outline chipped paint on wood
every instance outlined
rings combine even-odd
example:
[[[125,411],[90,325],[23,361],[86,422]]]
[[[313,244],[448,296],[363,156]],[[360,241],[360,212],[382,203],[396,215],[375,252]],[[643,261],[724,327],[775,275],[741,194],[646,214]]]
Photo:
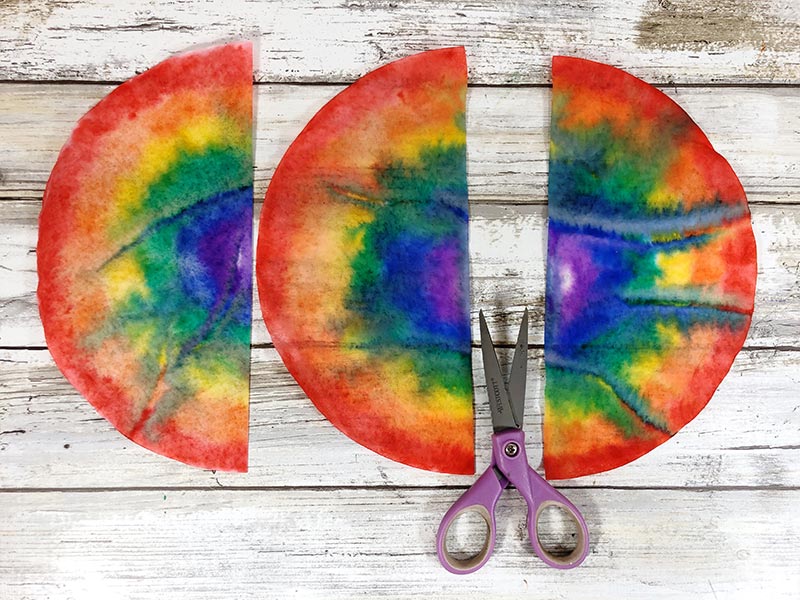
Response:
[[[8,493],[0,505],[4,534],[3,577],[0,588],[4,598],[144,598],[324,598],[330,600],[360,598],[447,598],[469,600],[519,597],[648,600],[655,598],[752,599],[768,595],[771,600],[796,598],[800,583],[795,541],[800,533],[794,492],[746,490],[707,494],[686,490],[566,490],[567,494],[583,511],[593,536],[585,566],[566,573],[545,567],[532,552],[525,529],[524,503],[515,492],[505,494],[498,505],[496,552],[479,575],[459,577],[444,573],[433,552],[435,530],[443,513],[462,491],[458,489],[384,489],[304,490],[172,491],[165,489],[118,492],[40,494]]]
[[[650,0],[646,4],[641,18],[637,24],[638,35],[637,42],[644,49],[685,50],[697,52],[722,54],[741,48],[755,49],[760,52],[777,52],[800,46],[800,12],[792,1],[782,3],[764,0]]]
[[[131,5],[99,0],[60,2],[32,0],[8,3],[0,12],[0,80],[40,80],[121,81],[188,47],[241,37],[256,41],[256,81],[294,83],[347,83],[388,61],[428,49],[456,45],[466,46],[471,83],[495,85],[547,84],[550,80],[550,56],[557,54],[577,55],[626,68],[649,82],[714,83],[776,82],[795,83],[800,79],[799,44],[791,2],[773,0],[737,2],[733,0],[686,1],[682,0],[595,0],[591,2],[488,0],[460,3],[449,0],[407,0],[402,2],[319,0],[256,2],[245,0],[200,3],[187,0],[161,0]]]
[[[390,461],[352,442],[323,418],[287,372],[274,348],[254,348],[252,355],[250,470],[247,474],[214,472],[192,469],[149,452],[125,439],[92,408],[63,378],[46,350],[3,350],[0,355],[6,374],[3,428],[26,433],[1,438],[3,467],[0,471],[0,487],[36,488],[177,486],[182,487],[239,486],[432,486],[469,484],[475,478],[425,472]],[[797,386],[800,367],[800,351],[745,350],[736,358],[732,370],[706,408],[674,438],[642,458],[613,471],[558,484],[562,485],[701,488],[748,487],[793,488],[800,484],[800,423],[796,417],[800,401],[785,391]],[[541,458],[541,407],[543,391],[543,350],[530,349],[526,419],[528,454],[535,466]],[[475,348],[473,357],[476,403],[476,468],[481,471],[489,461],[491,424],[479,351]],[[510,360],[509,353],[501,352],[501,360]],[[115,473],[112,481],[108,476],[109,468]]]

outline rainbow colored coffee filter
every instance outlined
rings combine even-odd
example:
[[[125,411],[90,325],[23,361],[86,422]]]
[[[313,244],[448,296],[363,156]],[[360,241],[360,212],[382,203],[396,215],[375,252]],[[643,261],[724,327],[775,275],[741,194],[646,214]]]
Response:
[[[335,426],[359,443],[391,459],[425,469],[453,473],[474,473],[474,458],[467,233],[468,225],[465,132],[466,63],[464,48],[450,48],[417,54],[370,72],[326,104],[299,135],[280,162],[268,190],[260,222],[256,272],[264,318],[275,346],[288,368],[315,405]]]
[[[752,316],[756,277],[756,249],[745,192],[733,171],[687,114],[661,91],[613,67],[575,58],[554,57],[549,186],[545,342],[546,376],[544,430],[544,466],[548,478],[563,479],[596,473],[624,465],[665,442],[701,411],[726,375],[747,334]]]
[[[121,433],[148,449],[186,463],[212,469],[246,471],[247,460],[252,271],[252,51],[250,43],[234,43],[183,54],[167,60],[116,88],[81,119],[59,155],[45,190],[37,249],[40,311],[48,346],[64,375]]]

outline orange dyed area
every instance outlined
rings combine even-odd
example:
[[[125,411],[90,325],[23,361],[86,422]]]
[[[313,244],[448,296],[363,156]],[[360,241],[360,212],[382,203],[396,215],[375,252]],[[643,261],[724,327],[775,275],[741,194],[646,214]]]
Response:
[[[558,125],[566,129],[588,129],[608,122],[615,134],[621,137],[630,136],[642,146],[663,142],[665,137],[678,133],[668,129],[671,125],[678,129],[693,125],[679,134],[688,142],[710,145],[706,137],[681,108],[662,92],[627,73],[611,66],[583,59],[555,56],[552,65],[553,88],[560,93],[566,92],[567,98],[563,112],[566,116]]]
[[[473,473],[474,439],[471,406],[447,388],[422,390],[412,368],[391,359],[383,358],[368,349],[348,348],[357,334],[359,315],[350,311],[345,304],[352,273],[351,261],[364,247],[354,230],[371,219],[370,205],[381,201],[369,195],[379,190],[376,169],[395,163],[414,165],[424,147],[463,145],[466,139],[462,121],[466,96],[466,62],[464,48],[450,48],[423,53],[391,63],[364,76],[325,105],[305,127],[281,160],[267,192],[261,217],[257,253],[257,279],[264,318],[276,347],[295,378],[322,413],[347,436],[389,458],[424,469],[455,473]]]
[[[653,355],[643,353],[634,357],[626,374],[631,384],[638,389],[640,396],[647,399],[649,412],[665,420],[669,431],[675,432],[695,417],[706,404],[729,369],[733,359],[744,341],[748,326],[733,330],[722,326],[696,325],[684,333],[675,330],[672,343],[668,351]],[[640,360],[649,366],[645,369],[641,369]]]
[[[680,295],[681,290],[692,288],[701,300],[736,312],[751,313],[753,308],[757,267],[755,241],[748,215],[723,227],[716,227],[706,232],[701,231],[696,233],[710,235],[708,243],[657,254],[655,260],[660,272],[654,283],[665,292],[671,290]]]
[[[705,135],[684,110],[662,92],[625,72],[607,65],[586,60],[564,57],[553,57],[553,85],[556,102],[563,103],[558,114],[564,115],[557,126],[570,131],[582,131],[604,126],[610,127],[613,137],[623,143],[628,155],[641,157],[643,168],[651,169],[656,162],[666,160],[663,173],[648,197],[648,204],[652,210],[680,207],[687,211],[698,205],[717,203],[735,204],[744,201],[745,195],[740,183],[725,159],[716,153]]]
[[[627,436],[601,413],[590,413],[566,418],[551,414],[545,419],[543,427],[543,464],[547,479],[567,479],[610,470],[632,461],[669,439],[669,435],[645,425],[636,437]]]
[[[681,200],[686,211],[698,205],[718,201],[730,204],[741,202],[746,196],[738,179],[727,161],[705,144],[684,143],[678,147],[677,153],[666,173],[666,182],[668,193]]]

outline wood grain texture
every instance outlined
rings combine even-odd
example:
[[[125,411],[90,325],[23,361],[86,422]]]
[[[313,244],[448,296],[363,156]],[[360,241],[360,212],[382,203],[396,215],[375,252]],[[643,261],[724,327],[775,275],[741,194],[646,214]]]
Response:
[[[800,76],[800,16],[791,0],[642,0],[542,1],[486,0],[463,3],[450,0],[411,0],[398,3],[386,0],[247,1],[204,2],[185,0],[156,0],[143,5],[120,5],[112,0],[81,0],[63,3],[46,0],[7,0],[0,5],[0,79],[121,81],[190,46],[241,37],[254,39],[258,47],[256,80],[275,82],[349,82],[390,60],[435,47],[466,45],[473,84],[543,84],[549,82],[549,57],[556,54],[576,55],[627,68],[636,75],[652,82],[709,83],[794,83]]]
[[[738,175],[752,203],[800,203],[800,88],[730,88],[722,92],[706,88],[666,88],[662,90],[679,103],[694,119]],[[544,88],[470,88],[467,100],[467,127],[469,194],[474,202],[506,204],[546,203],[551,90]],[[107,85],[0,84],[0,199],[41,198],[51,168],[79,118],[115,87]],[[337,86],[260,85],[256,87],[255,197],[263,198],[272,173],[286,149],[316,111],[344,88]]]
[[[791,0],[560,0],[524,1],[380,0],[156,0],[135,4],[101,0],[0,0],[0,597],[4,600],[76,599],[367,598],[798,598],[800,525],[800,336],[800,12]],[[472,577],[447,575],[433,556],[433,539],[440,517],[473,478],[434,474],[398,465],[359,446],[332,427],[302,393],[272,348],[255,302],[249,474],[232,474],[194,469],[148,452],[122,437],[64,380],[45,347],[35,301],[36,225],[44,185],[61,147],[80,116],[121,81],[191,47],[243,36],[256,41],[256,200],[261,198],[284,151],[310,118],[342,85],[395,58],[436,47],[465,45],[469,59],[468,126],[472,305],[487,308],[497,341],[512,341],[523,305],[533,309],[527,412],[528,448],[534,465],[541,455],[542,325],[551,54],[570,54],[613,64],[660,86],[691,114],[739,176],[750,198],[759,254],[756,312],[747,345],[706,409],[668,442],[634,463],[604,474],[559,483],[586,516],[592,536],[590,557],[582,568],[564,573],[544,568],[528,548],[523,503],[514,491],[500,499],[498,546],[490,564]],[[488,464],[490,423],[478,353],[475,354],[477,469]]]
[[[794,542],[800,534],[795,492],[742,490],[708,494],[679,490],[571,490],[572,499],[587,514],[587,525],[594,534],[586,563],[575,571],[562,572],[542,566],[528,545],[523,503],[515,493],[504,496],[498,507],[498,540],[494,556],[479,574],[461,577],[448,574],[439,566],[434,553],[434,535],[442,514],[457,497],[460,490],[388,489],[381,490],[257,491],[183,491],[161,490],[90,493],[4,493],[0,507],[0,534],[8,549],[0,559],[0,596],[7,598],[157,598],[206,599],[222,593],[231,598],[373,598],[378,597],[486,599],[490,598],[581,598],[591,594],[592,599],[717,598],[752,600],[769,590],[769,599],[796,599],[800,581]]]
[[[473,203],[471,207],[470,228],[471,298],[473,339],[479,339],[477,311],[484,308],[497,343],[514,343],[521,314],[526,306],[531,310],[532,325],[530,343],[543,344],[543,332],[546,248],[546,207],[539,205],[503,205]],[[800,248],[796,242],[800,237],[800,205],[772,206],[752,206],[759,259],[759,271],[754,318],[746,344],[750,346],[800,347],[797,332],[800,325]],[[36,304],[36,259],[37,223],[40,202],[24,201],[3,201],[0,216],[0,270],[15,273],[0,290],[0,346],[9,347],[45,346],[45,340]],[[256,292],[253,308],[253,344],[270,344],[270,337],[264,325]]]
[[[390,461],[352,442],[324,419],[287,372],[274,349],[253,349],[251,385],[250,470],[247,474],[201,471],[155,455],[135,445],[116,431],[61,376],[47,351],[11,350],[0,351],[5,397],[0,409],[3,431],[0,435],[0,488],[116,488],[158,486],[175,487],[410,486],[468,485],[474,478],[424,472]],[[707,408],[671,440],[633,463],[607,473],[580,478],[569,484],[585,487],[690,487],[708,489],[749,486],[772,489],[800,488],[800,398],[785,391],[800,385],[800,352],[743,351]],[[544,374],[541,350],[530,351],[526,424],[529,454],[535,466],[541,458],[541,412]],[[476,406],[476,466],[481,472],[489,462],[491,426],[479,350],[473,352]]]

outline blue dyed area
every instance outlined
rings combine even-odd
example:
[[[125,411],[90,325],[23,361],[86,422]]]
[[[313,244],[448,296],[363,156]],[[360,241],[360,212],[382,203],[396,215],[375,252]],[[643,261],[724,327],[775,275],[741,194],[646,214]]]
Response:
[[[376,172],[380,190],[373,202],[364,205],[374,213],[371,221],[353,230],[364,246],[351,262],[350,290],[345,299],[347,309],[358,314],[357,338],[352,336],[347,339],[351,345],[369,349],[376,355],[407,357],[412,363],[422,389],[446,389],[470,403],[472,388],[470,358],[468,243],[468,213],[466,175],[466,155],[464,146],[434,146],[422,150],[418,164],[392,163]]]
[[[250,299],[252,287],[251,275],[252,253],[252,188],[247,188],[224,192],[208,199],[204,210],[195,212],[190,219],[182,221],[176,241],[181,289],[188,299],[206,310],[214,312],[222,311],[239,324],[249,325],[251,318]],[[247,302],[234,302],[237,296],[247,297]]]
[[[667,301],[636,296],[636,280],[642,276],[651,283],[655,272],[655,255],[661,251],[694,246],[711,240],[712,234],[658,244],[608,236],[601,237],[590,232],[551,220],[549,225],[546,309],[545,314],[545,344],[566,358],[578,358],[588,347],[626,347],[636,349],[648,343],[641,332],[656,322],[675,322],[683,330],[699,322],[738,327],[745,322],[747,316],[713,305],[706,306],[695,302]],[[573,277],[568,297],[557,295],[558,271],[568,267]],[[579,305],[580,318],[570,319],[566,316],[573,308],[573,302]],[[577,264],[586,264],[589,276],[568,264],[574,258]]]
[[[434,147],[422,153],[421,166],[410,167],[401,163],[393,163],[378,174],[382,188],[379,203],[372,204],[374,219],[362,228],[364,250],[352,261],[353,274],[346,306],[360,314],[368,329],[361,345],[379,348],[428,348],[469,353],[470,345],[467,229],[468,223],[465,152],[463,147]]]
[[[464,250],[457,235],[442,239],[421,236],[409,231],[401,231],[398,235],[385,238],[380,245],[380,251],[384,258],[383,267],[379,281],[380,297],[367,311],[377,317],[377,311],[385,310],[395,323],[392,332],[392,343],[403,346],[425,345],[442,347],[453,350],[461,350],[469,343],[470,333],[468,320],[463,318],[454,320],[440,318],[437,313],[439,308],[437,298],[429,292],[420,280],[431,270],[431,256],[444,246],[463,256]],[[440,273],[443,285],[451,285],[450,280],[454,277],[463,279],[463,269],[452,273]]]

